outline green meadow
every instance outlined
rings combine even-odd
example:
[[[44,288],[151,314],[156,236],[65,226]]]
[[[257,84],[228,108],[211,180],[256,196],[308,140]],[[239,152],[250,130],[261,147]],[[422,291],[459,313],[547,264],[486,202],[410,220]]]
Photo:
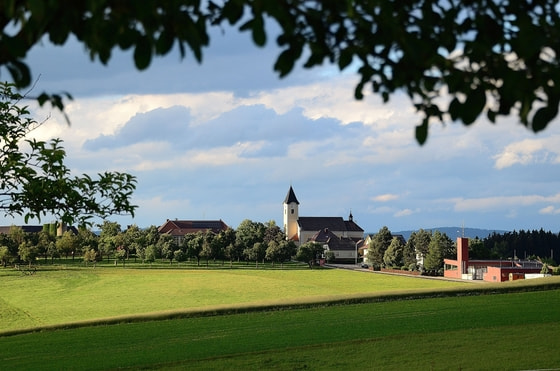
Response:
[[[0,332],[10,330],[111,317],[116,317],[154,312],[205,308],[218,306],[280,304],[332,299],[339,296],[367,294],[406,290],[438,289],[473,285],[446,281],[393,276],[335,269],[287,269],[283,270],[227,269],[124,269],[117,267],[73,268],[57,270],[40,271],[33,275],[23,275],[15,270],[0,269],[0,317],[10,320],[0,322]]]
[[[33,275],[16,274],[10,270],[0,270],[2,334],[0,338],[0,364],[4,370],[98,370],[117,369],[212,370],[216,369],[249,370],[313,370],[368,369],[391,370],[413,369],[424,370],[550,369],[560,365],[557,336],[560,330],[560,277],[495,285],[457,282],[328,269],[254,270],[121,269],[107,268],[40,271]]]

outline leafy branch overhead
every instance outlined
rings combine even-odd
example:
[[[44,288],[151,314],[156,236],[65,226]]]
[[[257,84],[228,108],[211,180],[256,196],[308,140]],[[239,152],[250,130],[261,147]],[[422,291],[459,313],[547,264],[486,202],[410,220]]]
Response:
[[[404,91],[424,118],[415,131],[419,143],[426,141],[429,123],[434,119],[441,121],[451,119],[468,125],[484,114],[493,123],[498,115],[517,115],[521,123],[536,132],[544,129],[558,113],[560,70],[558,60],[560,48],[560,26],[557,2],[550,0],[495,1],[491,0],[413,0],[401,2],[386,0],[344,0],[332,1],[310,0],[225,0],[221,1],[175,0],[126,1],[94,0],[84,2],[19,0],[2,2],[0,6],[0,66],[6,67],[18,87],[28,86],[33,79],[25,60],[28,51],[45,37],[55,44],[64,44],[72,34],[84,45],[92,58],[106,64],[115,48],[132,49],[136,67],[141,70],[149,67],[153,57],[167,54],[175,45],[185,58],[188,48],[198,62],[202,62],[202,50],[211,43],[207,29],[228,23],[250,33],[255,45],[262,46],[267,42],[266,21],[273,21],[281,28],[276,42],[282,49],[273,68],[281,77],[289,74],[301,58],[308,69],[327,62],[337,65],[340,69],[355,68],[360,78],[354,93],[356,99],[362,99],[367,88],[388,101],[396,91]],[[42,95],[39,102],[49,101],[58,107],[62,107],[60,96]]]
[[[136,185],[136,178],[129,174],[117,172],[105,172],[93,178],[86,174],[74,177],[64,162],[66,154],[60,139],[56,139],[46,142],[27,138],[27,134],[41,124],[30,118],[28,109],[19,105],[23,97],[12,91],[12,84],[0,83],[0,172],[0,210],[9,215],[24,215],[26,224],[30,218],[40,218],[47,215],[54,215],[59,220],[66,223],[90,224],[93,217],[105,217],[112,214],[133,214],[136,207],[129,202]]]

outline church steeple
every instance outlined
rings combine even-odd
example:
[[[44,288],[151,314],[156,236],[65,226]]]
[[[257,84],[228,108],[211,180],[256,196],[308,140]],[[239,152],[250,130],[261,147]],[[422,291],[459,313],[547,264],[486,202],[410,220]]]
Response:
[[[283,203],[284,215],[283,213],[284,228],[284,232],[287,239],[298,239],[298,223],[299,213],[298,208],[299,202],[291,185]]]
[[[288,192],[284,201],[284,205],[285,204],[295,203],[299,205],[299,201],[297,199],[293,190],[292,186],[290,186],[290,188]]]

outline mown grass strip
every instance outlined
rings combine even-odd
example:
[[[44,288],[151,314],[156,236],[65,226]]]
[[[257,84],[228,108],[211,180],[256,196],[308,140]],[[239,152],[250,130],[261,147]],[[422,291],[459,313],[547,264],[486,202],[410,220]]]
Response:
[[[396,354],[401,354],[406,363],[395,363],[393,368],[398,369],[416,359],[417,369],[437,368],[442,369],[458,368],[469,369],[468,358],[481,357],[477,352],[486,349],[485,355],[475,364],[487,363],[485,369],[509,369],[537,365],[541,368],[560,364],[560,356],[556,350],[554,334],[560,322],[560,290],[489,295],[428,298],[424,299],[315,307],[311,308],[146,322],[40,332],[0,338],[0,364],[9,369],[110,369],[119,367],[140,368],[206,368],[229,369],[238,362],[246,369],[261,369],[268,364],[270,369],[291,369],[290,363],[284,363],[290,356],[313,369],[322,364],[340,369],[377,368],[368,366],[381,364],[391,368],[387,361],[396,361]],[[509,345],[514,352],[522,350],[529,355],[537,355],[539,360],[518,362],[522,354],[512,353],[510,362],[503,359]],[[304,359],[316,351],[325,357]],[[490,350],[495,348],[500,356],[493,361]],[[355,358],[361,351],[369,354],[368,358]],[[364,362],[369,358],[370,362],[356,367],[355,361]],[[341,349],[354,349],[352,353],[341,352]],[[553,332],[542,332],[547,327]],[[510,340],[496,341],[500,337]],[[546,353],[549,357],[540,359]]]

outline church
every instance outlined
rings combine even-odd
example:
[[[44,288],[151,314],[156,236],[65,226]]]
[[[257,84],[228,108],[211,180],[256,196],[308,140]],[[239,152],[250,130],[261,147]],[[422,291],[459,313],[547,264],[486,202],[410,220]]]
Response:
[[[364,231],[359,225],[354,222],[351,212],[347,221],[340,217],[303,217],[299,216],[299,202],[291,185],[283,203],[283,222],[284,232],[287,239],[295,241],[297,245],[312,241],[320,242],[330,245],[329,249],[334,251],[335,247],[342,253],[343,250],[348,250],[347,254],[341,254],[348,258],[353,255],[356,248],[356,244],[363,239]]]

